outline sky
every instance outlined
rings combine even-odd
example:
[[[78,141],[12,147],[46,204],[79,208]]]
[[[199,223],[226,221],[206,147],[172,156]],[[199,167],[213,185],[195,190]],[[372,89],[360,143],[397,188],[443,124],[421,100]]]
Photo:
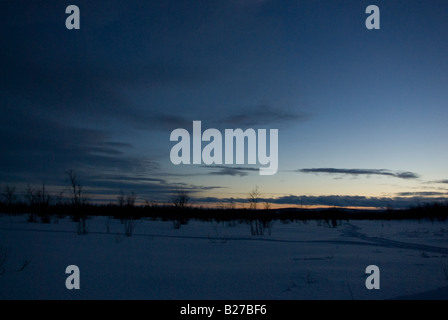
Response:
[[[136,192],[139,201],[169,202],[174,190],[187,190],[194,205],[229,205],[246,206],[248,194],[257,186],[263,200],[274,206],[333,206],[402,208],[424,202],[446,200],[448,195],[448,89],[448,18],[448,2],[444,0],[417,1],[413,0],[364,1],[360,0],[239,0],[89,1],[79,0],[44,2],[7,0],[0,3],[2,45],[0,85],[0,187],[15,186],[19,195],[29,185],[38,186],[44,183],[51,192],[68,192],[67,170],[75,171],[89,198],[95,202],[115,201],[120,192]],[[192,133],[193,121],[201,121],[203,129],[278,129],[278,171],[275,175],[259,176],[259,164],[172,164],[169,152],[177,142],[170,141],[171,132],[180,127]],[[80,29],[66,29],[66,8],[69,4],[78,6],[80,13]],[[380,29],[366,29],[366,7],[373,4],[380,9]]]

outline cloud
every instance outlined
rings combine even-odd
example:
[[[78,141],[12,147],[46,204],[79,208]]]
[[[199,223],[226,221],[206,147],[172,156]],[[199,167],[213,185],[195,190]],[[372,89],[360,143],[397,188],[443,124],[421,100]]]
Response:
[[[385,169],[349,169],[327,168],[307,168],[303,169],[299,169],[295,172],[310,173],[322,173],[333,174],[352,175],[356,176],[361,175],[368,175],[368,176],[372,175],[389,176],[404,179],[417,179],[419,176],[415,173],[411,172],[397,171],[392,171]]]
[[[359,196],[337,195],[313,196],[302,195],[304,196],[289,195],[276,198],[265,198],[261,197],[259,200],[260,203],[266,201],[272,204],[285,205],[285,207],[292,205],[301,206],[322,206],[335,207],[386,208],[405,209],[423,203],[446,202],[446,196],[430,197],[428,195],[424,195],[408,197],[399,196],[395,197],[373,197]],[[248,203],[247,198],[221,198],[209,197],[207,198],[197,198],[195,201],[209,203]]]
[[[391,202],[389,198],[370,198],[363,196],[342,196],[338,195],[320,196],[298,196],[290,195],[270,200],[273,202],[271,203],[282,204],[311,205],[319,206],[338,206],[343,207],[348,206],[371,207],[385,207]]]
[[[159,168],[158,163],[149,159],[128,155],[126,152],[133,148],[131,144],[112,140],[108,132],[97,129],[83,128],[40,117],[32,113],[28,114],[15,110],[9,112],[0,119],[0,136],[6,137],[0,145],[0,179],[4,181],[25,181],[29,183],[59,181],[64,178],[65,171],[71,169],[91,175],[110,172],[121,172],[125,176],[137,173],[148,173]]]
[[[92,190],[91,192],[95,194],[95,199],[106,199],[108,195],[112,195],[112,200],[115,200],[117,194],[118,195],[119,190],[122,190],[126,193],[134,191],[139,199],[148,200],[155,200],[163,202],[170,202],[173,191],[179,189],[184,190],[191,194],[195,194],[200,192],[224,188],[226,187],[214,186],[207,186],[197,185],[179,182],[172,182],[164,179],[154,178],[149,174],[148,176],[140,175],[126,175],[120,176],[112,174],[103,174],[95,176],[89,177],[82,179],[88,189]]]
[[[294,123],[301,122],[309,118],[308,114],[287,111],[272,107],[272,106],[263,104],[253,107],[244,108],[243,112],[237,113],[223,118],[218,122],[233,127],[254,127],[261,126],[278,125],[284,123]]]
[[[177,128],[183,128],[187,130],[191,133],[193,121],[200,120],[202,123],[202,129],[203,131],[209,128],[216,128],[220,130],[240,128],[244,130],[250,128],[261,128],[265,129],[274,128],[278,128],[284,124],[299,123],[305,121],[310,117],[307,114],[280,110],[271,106],[263,105],[251,108],[247,108],[241,112],[234,113],[228,112],[229,115],[221,117],[215,117],[217,116],[203,113],[198,115],[191,114],[188,116],[183,115],[178,112],[174,113],[160,112],[150,112],[145,116],[127,114],[126,117],[136,117],[133,121],[137,128],[148,130],[173,130]],[[225,170],[221,171],[231,175],[230,171]]]
[[[187,118],[178,114],[158,113],[153,113],[146,124],[151,123],[152,128],[170,129],[181,128],[190,129],[194,120],[201,120],[203,125],[203,131],[207,128],[249,128],[259,127],[268,128],[273,126],[277,127],[286,123],[295,123],[302,122],[308,119],[309,115],[302,113],[286,111],[267,105],[258,105],[260,106],[244,108],[242,112],[232,113],[227,116],[217,118],[214,114],[212,119],[207,115],[202,114],[197,116],[191,115]]]
[[[148,118],[145,122],[141,122],[145,129],[153,129],[164,130],[164,131],[168,130],[170,131],[179,128],[184,128],[191,131],[192,125],[193,120],[191,120],[177,114],[153,113]]]
[[[425,191],[420,191],[422,192],[401,192],[396,194],[399,196],[404,196],[402,197],[413,196],[422,196],[426,197],[437,196],[443,196],[443,195],[447,196],[448,194],[447,192],[426,191]]]
[[[9,93],[13,104],[25,112],[34,109],[47,116],[68,121],[76,119],[82,114],[84,119],[95,123],[99,117],[104,122],[118,121],[142,128],[151,129],[151,126],[159,124],[166,120],[170,125],[174,122],[183,123],[178,116],[162,116],[156,117],[145,109],[141,108],[128,98],[126,91],[140,87],[150,88],[155,86],[175,84],[179,82],[194,80],[183,79],[182,73],[185,68],[180,66],[178,71],[175,66],[164,66],[161,62],[162,66],[130,66],[112,69],[108,66],[101,66],[87,62],[72,63],[60,61],[61,65],[53,65],[49,67],[40,66],[38,62],[30,61],[22,66],[15,68],[10,67],[6,72],[5,81],[0,82],[0,88]],[[31,74],[34,76],[24,78],[18,75]],[[21,101],[32,101],[32,103],[25,103]]]
[[[195,188],[199,191],[203,191],[206,190],[204,191],[219,189],[227,188],[228,187],[214,186],[199,186]]]
[[[448,179],[443,179],[445,180],[441,180],[433,181],[433,183],[435,183],[448,184]]]
[[[150,176],[146,176],[143,174],[137,174],[139,175],[133,174],[124,175],[112,174],[103,173],[101,174],[94,174],[89,176],[89,180],[96,183],[103,182],[112,183],[122,184],[128,186],[137,185],[141,185],[155,183],[164,184],[168,184],[167,180],[159,178],[154,178]],[[129,188],[124,188],[127,189]]]
[[[181,57],[172,58],[167,55],[148,55],[144,53],[145,45],[138,50],[123,48],[129,37],[118,29],[112,33],[117,35],[113,42],[120,43],[119,47],[107,43],[111,35],[110,27],[104,30],[98,29],[97,21],[82,31],[82,37],[78,37],[73,33],[69,35],[66,29],[57,27],[60,23],[57,18],[43,24],[25,28],[22,24],[11,25],[4,37],[5,48],[0,63],[1,71],[0,84],[1,112],[7,103],[24,113],[36,112],[43,116],[61,121],[72,122],[81,119],[85,123],[98,124],[98,118],[104,124],[125,123],[134,127],[149,129],[154,125],[160,124],[160,119],[154,118],[152,110],[162,108],[154,105],[148,106],[146,101],[134,99],[133,93],[142,91],[149,92],[156,91],[162,88],[177,88],[181,86],[188,86],[203,82],[211,76],[210,71],[205,67]],[[43,19],[49,15],[42,6],[37,6],[37,11],[31,15],[31,9],[25,7],[13,10],[16,17],[25,9],[30,15],[30,19],[42,16]],[[55,6],[49,6],[49,10],[55,10]],[[61,7],[62,15],[66,7]]]
[[[221,175],[238,176],[242,177],[247,175],[252,172],[258,172],[260,168],[242,167],[238,167],[218,166],[201,166],[211,170],[213,170],[208,173],[211,175]]]
[[[421,203],[439,201],[446,201],[446,197],[430,197],[424,196],[402,197],[375,197],[355,196],[333,195],[326,196],[288,196],[272,199],[272,203],[283,204],[314,205],[346,207],[369,207],[386,208],[388,207],[400,209],[408,208]]]

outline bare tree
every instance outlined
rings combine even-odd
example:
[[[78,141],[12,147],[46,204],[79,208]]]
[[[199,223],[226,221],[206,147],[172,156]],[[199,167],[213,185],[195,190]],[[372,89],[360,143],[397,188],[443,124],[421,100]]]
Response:
[[[64,203],[64,198],[63,193],[64,195],[64,191],[63,190],[58,193],[58,194],[54,196],[54,204],[57,206],[62,206]]]
[[[258,190],[258,186],[256,186],[249,194],[248,200],[249,202],[249,208],[253,210],[257,209],[257,204],[261,195],[260,191]]]
[[[41,189],[32,187],[29,184],[26,191],[26,197],[30,206],[33,207],[47,207],[49,206],[51,201],[51,197],[49,193],[46,190],[45,184],[43,182]]]
[[[131,193],[125,194],[122,189],[120,192],[119,196],[117,196],[118,204],[121,207],[125,207],[123,206],[130,207],[134,207],[137,197],[136,193],[133,190]]]
[[[133,191],[127,195],[126,200],[126,206],[129,207],[134,207],[137,196],[135,192]]]
[[[231,197],[228,203],[228,209],[233,210],[236,208],[236,204],[234,199],[235,198]]]
[[[51,217],[47,210],[53,200],[51,195],[47,191],[44,183],[42,183],[42,188],[35,188],[28,185],[25,196],[31,209],[28,215],[28,222],[37,222],[37,216],[39,215],[43,223],[49,223]]]
[[[86,201],[83,191],[83,186],[80,184],[78,175],[72,170],[70,168],[70,170],[66,172],[68,176],[69,180],[69,184],[71,189],[72,199],[72,205],[74,206],[78,206],[84,204]]]
[[[174,207],[179,208],[186,208],[190,199],[189,195],[187,190],[183,189],[175,189],[177,190],[173,191],[172,204],[173,202]]]
[[[10,187],[8,184],[4,189],[4,190],[1,194],[2,199],[4,200],[6,205],[10,206],[11,205],[15,202],[17,198],[15,194],[15,187]]]
[[[121,217],[121,221],[124,225],[125,230],[125,234],[127,237],[131,237],[134,230],[136,226],[136,220],[132,213],[132,210],[128,210],[134,207],[137,196],[134,191],[126,195],[123,190],[120,190],[120,194],[117,198],[118,200],[118,204],[123,211]]]
[[[264,203],[264,209],[266,210],[270,210],[271,208],[271,204],[266,200]]]
[[[125,203],[125,195],[123,191],[124,190],[120,190],[120,194],[121,195],[117,196],[118,204],[120,207],[124,207]]]
[[[144,201],[145,203],[145,207],[148,208],[154,208],[152,209],[159,207],[159,205],[157,201],[158,200],[149,200],[145,199]]]
[[[71,169],[66,172],[67,176],[68,174],[70,188],[71,188],[72,199],[72,203],[71,203],[75,210],[75,214],[73,216],[74,221],[78,221],[77,230],[78,235],[84,235],[88,234],[87,219],[87,215],[80,210],[79,211],[80,207],[86,204],[87,200],[84,194],[83,190],[83,186],[80,184],[78,175]]]
[[[118,204],[120,207],[128,206],[126,207],[134,207],[137,196],[135,192],[133,191],[130,193],[126,195],[125,194],[122,189],[121,191],[120,189],[120,194],[121,195],[117,196]]]
[[[136,226],[137,222],[136,220],[130,217],[124,220],[124,224],[125,234],[127,237],[131,237]]]

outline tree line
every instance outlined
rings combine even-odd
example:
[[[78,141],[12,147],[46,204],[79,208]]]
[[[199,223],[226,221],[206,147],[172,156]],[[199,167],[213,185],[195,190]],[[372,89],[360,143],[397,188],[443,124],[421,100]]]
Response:
[[[111,216],[129,221],[143,217],[151,217],[174,220],[183,225],[190,218],[221,220],[232,220],[236,219],[249,220],[258,219],[262,226],[267,226],[272,219],[289,220],[299,220],[328,219],[335,223],[334,219],[410,219],[432,218],[445,220],[448,215],[448,203],[429,203],[402,210],[389,209],[385,210],[348,210],[341,208],[311,209],[297,208],[272,209],[270,203],[264,199],[257,186],[249,192],[246,199],[247,207],[236,208],[234,203],[229,203],[227,207],[204,208],[191,205],[191,198],[188,190],[180,188],[174,189],[170,200],[166,203],[143,200],[143,204],[137,205],[137,194],[133,191],[127,194],[122,190],[116,195],[116,201],[105,204],[95,204],[90,200],[78,174],[72,170],[66,171],[67,179],[67,189],[51,194],[44,183],[38,187],[28,185],[20,198],[15,187],[8,185],[0,189],[0,212],[13,214],[18,213],[27,213],[30,221],[36,221],[39,217],[44,222],[49,222],[52,216],[71,215],[75,220],[83,222],[88,215],[104,215]],[[257,229],[258,225],[253,226]]]

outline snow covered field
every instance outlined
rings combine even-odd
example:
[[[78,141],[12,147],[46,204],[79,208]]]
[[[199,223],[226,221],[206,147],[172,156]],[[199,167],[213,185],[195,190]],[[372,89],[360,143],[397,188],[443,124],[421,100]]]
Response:
[[[77,223],[66,217],[48,224],[27,222],[27,216],[0,215],[0,250],[6,258],[0,271],[0,299],[191,299],[195,300],[220,299],[240,300],[267,299],[293,300],[300,299],[387,299],[395,298],[448,299],[448,222],[428,221],[342,221],[340,225],[332,227],[322,221],[288,222],[274,221],[271,229],[258,236],[252,236],[250,225],[238,222],[206,222],[193,220],[177,229],[171,221],[137,220],[132,237],[126,237],[122,221],[106,217],[92,217],[87,220],[88,235],[77,235]],[[380,290],[368,290],[364,284],[368,275],[364,272],[368,265],[377,265],[380,270]],[[68,276],[65,272],[67,265],[77,265],[80,270],[80,290],[68,290],[64,284]]]

